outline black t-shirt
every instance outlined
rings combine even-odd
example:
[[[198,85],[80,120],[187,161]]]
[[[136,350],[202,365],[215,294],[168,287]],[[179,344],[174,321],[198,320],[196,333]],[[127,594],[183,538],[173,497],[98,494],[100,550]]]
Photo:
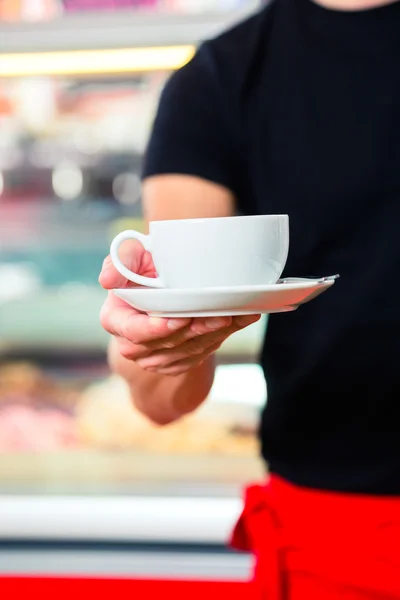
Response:
[[[236,195],[239,212],[246,214],[289,213],[291,246],[285,276],[313,276],[340,273],[341,278],[330,291],[293,313],[270,316],[262,361],[268,385],[268,400],[261,424],[262,452],[272,471],[297,484],[321,489],[400,495],[400,3],[358,12],[344,12],[325,9],[308,0],[276,0],[272,5],[217,38],[203,44],[191,62],[172,76],[165,88],[147,154],[144,175],[179,173],[195,175],[228,186]]]

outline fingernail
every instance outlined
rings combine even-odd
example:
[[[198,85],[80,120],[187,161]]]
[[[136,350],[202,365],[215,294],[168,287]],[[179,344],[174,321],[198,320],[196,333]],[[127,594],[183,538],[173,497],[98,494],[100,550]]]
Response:
[[[101,271],[99,275],[99,279],[101,279],[109,270],[111,266],[110,264],[103,266]]]
[[[103,268],[98,277],[99,282],[100,281],[103,279],[105,272],[105,271]]]
[[[167,325],[168,329],[169,329],[172,331],[176,331],[184,327],[186,323],[187,322],[182,320],[176,319],[169,319]]]
[[[107,270],[111,265],[111,260],[109,256],[107,256],[104,260],[102,266],[101,272],[102,270],[102,272]]]
[[[160,317],[150,316],[149,319],[148,324],[149,322],[149,327],[153,330],[158,331],[160,327],[162,327],[165,321],[166,320]]]
[[[205,324],[208,329],[212,330],[216,330],[225,327],[227,324],[227,319],[223,318],[214,317],[205,320]]]

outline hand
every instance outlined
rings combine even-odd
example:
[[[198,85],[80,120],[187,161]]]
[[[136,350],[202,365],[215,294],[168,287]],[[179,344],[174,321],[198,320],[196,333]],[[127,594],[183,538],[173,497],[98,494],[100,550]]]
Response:
[[[138,366],[147,371],[165,375],[176,376],[201,365],[211,354],[215,352],[229,336],[259,320],[260,315],[235,317],[187,318],[165,318],[151,317],[136,310],[110,292],[102,308],[100,318],[103,328],[114,336],[120,353],[124,358],[134,361]],[[145,276],[156,277],[156,272],[150,255],[138,242],[130,241],[123,244],[120,251],[122,261],[133,271]],[[131,285],[115,268],[109,256],[104,261],[99,281],[104,289],[110,290]]]

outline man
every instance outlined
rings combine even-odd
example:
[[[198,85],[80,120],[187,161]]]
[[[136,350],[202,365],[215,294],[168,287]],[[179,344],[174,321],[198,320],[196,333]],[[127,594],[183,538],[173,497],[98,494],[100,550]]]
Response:
[[[272,476],[264,486],[248,488],[246,507],[235,532],[234,544],[257,554],[256,584],[260,599],[400,598],[400,366],[399,269],[400,259],[400,2],[385,0],[277,0],[261,12],[221,36],[204,44],[190,63],[172,77],[164,90],[146,158],[143,197],[146,217],[150,220],[247,214],[289,213],[291,229],[291,244],[285,275],[299,276],[341,274],[341,278],[328,293],[291,314],[271,316],[261,360],[268,383],[268,402],[261,425],[262,450]],[[162,320],[140,315],[110,294],[102,312],[102,324],[113,336],[110,348],[110,367],[129,381],[136,406],[157,423],[168,423],[195,409],[206,397],[213,381],[213,353],[223,340],[258,317],[193,320]],[[154,272],[150,256],[134,245],[124,249],[127,264],[146,275]],[[100,280],[106,290],[126,284],[106,259]]]

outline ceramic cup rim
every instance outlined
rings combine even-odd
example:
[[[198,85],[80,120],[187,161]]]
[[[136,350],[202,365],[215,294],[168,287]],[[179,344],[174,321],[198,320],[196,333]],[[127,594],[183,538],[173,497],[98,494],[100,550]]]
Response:
[[[190,224],[207,224],[211,222],[232,222],[235,220],[245,221],[266,220],[264,221],[273,220],[289,220],[289,214],[269,214],[267,215],[243,215],[219,217],[190,218],[176,219],[167,219],[153,220],[149,222],[149,226],[162,224],[171,225],[177,224],[181,225]]]

